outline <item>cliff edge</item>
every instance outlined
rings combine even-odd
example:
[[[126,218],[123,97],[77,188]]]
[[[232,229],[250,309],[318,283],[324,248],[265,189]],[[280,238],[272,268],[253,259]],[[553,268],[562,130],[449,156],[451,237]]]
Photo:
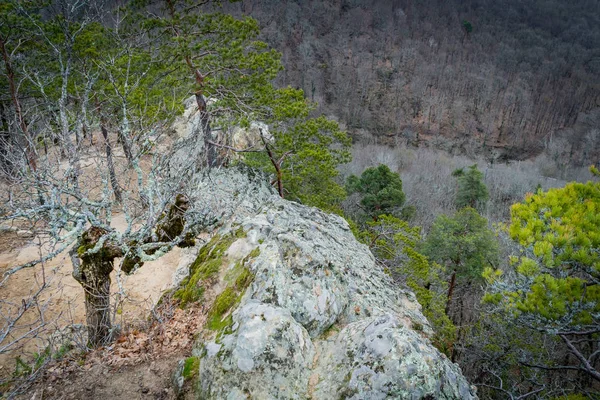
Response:
[[[218,226],[213,237],[200,251],[176,294],[183,302],[201,300],[209,308],[208,319],[194,350],[195,359],[187,359],[178,374],[193,377],[194,390],[200,399],[332,399],[337,398],[360,399],[477,399],[475,391],[464,378],[459,368],[433,347],[428,337],[432,332],[413,294],[398,287],[376,262],[368,247],[357,242],[344,218],[279,198],[261,177],[250,172],[230,169],[212,172],[197,182],[196,210]]]

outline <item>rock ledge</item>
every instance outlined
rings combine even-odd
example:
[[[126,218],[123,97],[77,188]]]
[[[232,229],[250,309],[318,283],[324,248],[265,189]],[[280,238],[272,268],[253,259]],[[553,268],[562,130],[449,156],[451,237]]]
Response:
[[[213,332],[207,327],[195,352],[200,358],[197,389],[199,398],[218,399],[387,399],[476,399],[475,391],[464,378],[459,368],[432,346],[428,338],[432,331],[413,294],[397,287],[376,263],[367,247],[357,242],[344,219],[318,210],[281,199],[265,184],[261,177],[235,170],[220,170],[198,182],[198,193],[194,202],[207,219],[220,222],[219,236],[236,232],[236,237],[223,256],[221,269],[211,283],[219,306],[213,305],[217,328]]]

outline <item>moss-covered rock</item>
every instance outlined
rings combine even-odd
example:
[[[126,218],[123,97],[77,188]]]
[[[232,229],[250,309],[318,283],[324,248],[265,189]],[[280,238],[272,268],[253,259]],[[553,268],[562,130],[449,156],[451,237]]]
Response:
[[[261,253],[257,248],[239,262],[226,274],[224,279],[228,286],[217,296],[209,312],[207,323],[207,328],[214,331],[220,331],[231,324],[231,312],[240,302],[246,290],[254,279],[254,275],[246,264]]]
[[[185,358],[184,363],[182,375],[185,380],[192,378],[197,375],[200,363],[200,359],[197,357],[190,357],[186,359]]]
[[[217,276],[219,272],[224,265],[224,259],[227,249],[239,238],[244,237],[245,233],[243,229],[239,229],[227,235],[215,235],[208,244],[202,247],[196,259],[189,267],[189,276],[183,280],[179,288],[175,293],[174,297],[180,300],[180,304],[183,308],[188,304],[200,300],[204,292],[206,282]]]
[[[377,264],[367,247],[357,242],[348,224],[338,217],[273,196],[259,183],[242,184],[243,175],[219,170],[208,180],[198,185],[200,199],[214,208],[215,218],[244,227],[248,236],[228,248],[215,289],[217,294],[195,355],[202,355],[197,382],[197,397],[205,399],[237,398],[328,399],[349,396],[355,398],[413,398],[476,399],[476,394],[461,374],[459,368],[433,347],[427,337],[433,333],[413,294],[399,288]]]

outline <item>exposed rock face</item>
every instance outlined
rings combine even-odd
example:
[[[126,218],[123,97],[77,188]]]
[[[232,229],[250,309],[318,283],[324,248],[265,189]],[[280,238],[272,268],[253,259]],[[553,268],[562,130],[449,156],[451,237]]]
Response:
[[[275,195],[259,176],[250,179],[242,172],[216,171],[199,183],[197,203],[208,220],[219,220],[222,224],[219,234],[243,229],[244,233],[229,246],[219,279],[213,286],[224,292],[231,271],[243,263],[254,277],[237,303],[222,315],[222,320],[230,322],[216,333],[206,332],[197,352],[201,356],[198,387],[200,398],[225,399],[333,399],[337,398],[368,399],[400,398],[404,399],[475,399],[476,395],[457,367],[433,347],[427,338],[431,330],[413,294],[398,288],[376,263],[368,248],[356,241],[345,220],[313,208],[286,201]]]
[[[253,121],[246,129],[239,126],[230,127],[226,134],[220,133],[217,138],[219,142],[237,149],[254,149],[262,147],[261,132],[262,132],[266,140],[272,140],[268,125],[261,122]],[[202,126],[195,97],[191,96],[184,101],[184,113],[175,120],[172,127],[176,138],[181,139],[192,138],[202,134]],[[189,143],[188,142],[186,148],[191,151],[191,156],[197,156],[193,149],[189,149]],[[227,155],[233,158],[239,158],[239,154],[235,153]],[[194,143],[204,145],[203,140],[198,140]],[[215,102],[208,98],[208,105]],[[201,146],[199,152],[203,151]]]

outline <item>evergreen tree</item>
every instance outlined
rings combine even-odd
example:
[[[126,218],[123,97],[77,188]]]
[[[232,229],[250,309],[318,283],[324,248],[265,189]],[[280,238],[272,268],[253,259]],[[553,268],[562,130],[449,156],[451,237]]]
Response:
[[[165,0],[159,3],[164,11],[160,17],[151,12],[147,17],[143,7],[139,12],[144,18],[141,26],[149,31],[164,59],[176,60],[171,73],[180,77],[194,94],[201,118],[202,134],[204,138],[208,165],[215,166],[224,162],[224,153],[235,151],[245,155],[245,161],[274,175],[274,182],[280,195],[328,210],[335,210],[345,195],[343,188],[335,182],[338,165],[350,160],[350,140],[336,123],[323,117],[313,118],[309,115],[316,107],[305,99],[303,91],[290,88],[275,88],[272,81],[283,68],[280,54],[257,39],[259,32],[258,22],[249,17],[237,19],[214,8],[205,13],[198,12],[196,2],[180,0]],[[252,149],[235,149],[223,133],[233,126],[247,127],[254,121],[264,123],[269,127],[268,132],[260,131],[260,142]]]
[[[296,108],[288,101],[280,101],[278,107],[289,107],[289,110],[281,110],[291,115],[283,117],[275,115],[267,120],[273,128],[269,131],[271,138],[267,139],[262,131],[261,136],[266,151],[246,155],[246,162],[252,166],[258,167],[275,175],[274,181],[281,196],[329,211],[339,212],[339,205],[346,195],[345,189],[334,180],[339,174],[337,167],[341,164],[350,161],[350,140],[345,132],[341,131],[337,123],[322,116],[317,118],[309,118],[308,114],[313,106],[304,102],[302,91],[288,89],[285,96],[295,97],[297,102],[305,104]]]
[[[368,168],[362,173],[360,178],[353,175],[348,178],[346,185],[348,193],[359,193],[361,197],[360,203],[364,211],[372,218],[376,220],[378,215],[385,214],[397,214],[401,209],[405,201],[405,195],[402,189],[402,182],[399,174],[391,171],[388,166],[382,164],[377,167],[372,167]]]
[[[472,310],[465,310],[465,299],[467,295],[472,296],[478,292],[473,284],[480,280],[483,269],[487,266],[497,265],[499,252],[498,245],[493,232],[489,230],[487,220],[479,215],[476,210],[468,207],[461,210],[451,217],[443,215],[438,216],[420,249],[431,261],[441,264],[445,269],[444,275],[448,281],[448,289],[445,302],[445,312],[458,327],[457,339],[460,343],[465,337],[465,321],[469,321],[469,316]],[[458,352],[453,350],[451,355],[453,362],[458,356]]]
[[[253,121],[266,122],[263,114],[272,112],[276,100],[289,99],[278,95],[271,82],[282,69],[281,55],[266,44],[258,40],[259,28],[257,21],[249,17],[238,19],[220,11],[218,1],[162,0],[154,2],[144,0],[132,3],[135,11],[131,18],[131,23],[140,33],[149,35],[153,49],[157,49],[163,60],[171,64],[170,75],[178,78],[187,87],[187,91],[194,94],[201,121],[200,127],[206,149],[205,154],[207,166],[215,166],[223,164],[222,150],[228,143],[218,132],[224,132],[227,125],[246,125]],[[153,12],[155,7],[161,9],[160,13]]]
[[[473,165],[466,169],[458,169],[453,172],[453,176],[457,177],[458,183],[458,188],[456,200],[456,205],[458,208],[469,207],[480,210],[484,208],[488,199],[488,191],[486,186],[483,182],[483,174],[478,170],[477,165]]]
[[[485,275],[491,285],[490,293],[486,297],[487,301],[503,305],[509,316],[513,317],[515,322],[560,339],[572,357],[571,363],[560,365],[546,364],[538,367],[550,369],[576,370],[600,382],[597,348],[600,340],[600,182],[568,183],[566,187],[527,195],[524,202],[512,206],[509,230],[511,237],[522,246],[522,254],[511,258],[514,276],[503,277],[502,271],[486,270]]]
[[[479,215],[474,209],[468,207],[459,211],[453,216],[440,215],[436,219],[421,248],[422,252],[431,260],[439,263],[450,270],[450,278],[447,299],[449,305],[452,298],[457,281],[471,284],[480,278],[485,266],[493,266],[497,264],[499,252],[497,242],[493,232],[489,230],[487,220]]]

